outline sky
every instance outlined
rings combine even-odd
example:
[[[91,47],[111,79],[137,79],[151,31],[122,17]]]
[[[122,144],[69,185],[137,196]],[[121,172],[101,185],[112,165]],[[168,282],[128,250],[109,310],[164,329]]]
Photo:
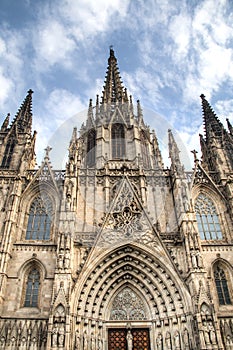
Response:
[[[30,88],[33,92],[33,128],[38,132],[36,145],[37,161],[40,166],[47,145],[53,147],[50,156],[53,169],[65,168],[66,154],[73,127],[79,128],[85,119],[90,97],[95,101],[96,94],[101,95],[106,71],[110,45],[113,45],[123,83],[136,102],[139,98],[143,109],[145,122],[155,129],[163,153],[165,165],[169,165],[167,150],[167,129],[172,129],[181,151],[186,168],[192,168],[191,149],[199,150],[199,133],[203,133],[200,93],[204,94],[225,126],[227,117],[232,123],[233,103],[233,0],[65,0],[0,0],[0,110],[1,124],[9,111],[12,120]]]

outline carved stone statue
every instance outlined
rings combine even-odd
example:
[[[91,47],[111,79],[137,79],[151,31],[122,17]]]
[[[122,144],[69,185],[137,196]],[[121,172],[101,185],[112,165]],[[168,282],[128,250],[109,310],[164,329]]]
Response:
[[[166,335],[165,342],[166,346],[166,350],[171,349],[172,349],[171,341],[171,337],[170,333],[167,333]]]
[[[163,343],[162,334],[159,334],[156,341],[157,345],[157,350],[162,350],[163,348]]]
[[[102,350],[102,340],[99,334],[98,341],[98,350]]]
[[[78,350],[80,349],[80,335],[78,330],[76,330],[75,339],[75,349]]]
[[[64,260],[64,265],[65,269],[68,269],[70,266],[70,252],[67,248],[66,250]]]
[[[83,350],[88,350],[88,341],[86,332],[84,332],[83,339]]]
[[[210,343],[209,331],[207,327],[206,321],[203,321],[203,331],[205,343],[207,345],[211,344]]]
[[[95,350],[95,338],[93,332],[91,335],[91,350]]]
[[[191,256],[192,264],[193,268],[197,268],[197,261],[196,254],[193,250],[193,252],[191,252]]]
[[[59,254],[58,259],[58,268],[61,269],[63,268],[63,255],[61,254]]]
[[[176,332],[174,336],[174,341],[175,349],[178,349],[176,350],[180,349],[180,337],[178,332]]]
[[[187,329],[185,329],[183,335],[184,349],[186,349],[184,350],[189,349],[189,334]]]
[[[198,251],[196,255],[197,263],[197,264],[199,268],[203,268],[203,260],[200,252]]]
[[[58,345],[63,347],[64,346],[65,336],[65,328],[64,324],[61,324],[59,329],[58,338]]]
[[[209,322],[209,334],[211,342],[213,345],[216,345],[217,343],[216,335],[214,327],[212,322]]]
[[[127,342],[128,350],[132,350],[133,348],[133,338],[132,334],[130,330],[128,330],[126,340],[127,338]]]
[[[58,336],[58,326],[59,325],[55,324],[52,331],[52,347],[57,346]]]

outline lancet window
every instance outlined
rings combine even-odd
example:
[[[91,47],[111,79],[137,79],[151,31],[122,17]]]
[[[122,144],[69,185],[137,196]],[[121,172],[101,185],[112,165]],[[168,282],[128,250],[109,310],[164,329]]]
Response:
[[[231,304],[231,301],[228,287],[228,283],[224,269],[218,264],[214,267],[214,276],[217,292],[219,300],[219,304],[222,305]]]
[[[223,238],[220,225],[219,218],[216,208],[213,202],[210,198],[203,194],[199,194],[195,204],[195,208],[200,237],[203,240],[218,240]]]
[[[39,271],[35,268],[29,272],[29,273],[27,277],[26,286],[25,290],[26,290],[24,303],[24,307],[37,307],[38,305],[38,300],[40,281],[40,276]]]
[[[15,145],[15,142],[13,138],[10,138],[7,143],[6,146],[4,154],[1,165],[1,168],[9,168],[13,153]]]
[[[149,154],[148,141],[144,132],[145,131],[141,131],[141,154],[143,165],[147,170],[150,166],[150,158]]]
[[[43,196],[43,198],[39,197],[36,197],[32,203],[29,212],[29,216],[26,234],[26,240],[48,240],[50,239],[50,235],[52,220],[52,212],[53,210],[51,201],[48,196]]]
[[[89,166],[90,167],[95,165],[96,157],[96,131],[93,129],[88,132],[87,141],[87,166]]]
[[[121,159],[125,157],[125,137],[124,126],[121,124],[117,123],[112,125],[111,133],[112,145],[112,158],[115,159]]]

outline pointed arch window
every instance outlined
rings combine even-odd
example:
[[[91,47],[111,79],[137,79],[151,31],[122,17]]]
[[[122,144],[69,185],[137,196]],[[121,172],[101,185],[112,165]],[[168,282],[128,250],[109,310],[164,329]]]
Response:
[[[144,131],[141,131],[140,135],[141,137],[141,155],[144,168],[148,169],[149,167],[150,169],[150,159],[149,154],[148,141]]]
[[[40,281],[40,276],[39,271],[35,268],[33,269],[32,269],[28,275],[26,283],[26,290],[24,303],[24,307],[37,307],[38,305],[38,300]]]
[[[13,153],[15,145],[15,140],[12,138],[10,138],[7,143],[6,146],[4,154],[1,165],[1,168],[9,168]]]
[[[95,165],[96,159],[96,131],[93,129],[88,132],[87,141],[87,166],[89,166],[90,167]]]
[[[231,304],[231,301],[228,287],[228,283],[224,269],[218,264],[214,267],[214,276],[217,292],[219,300],[219,304],[222,305]]]
[[[215,206],[213,202],[210,198],[203,194],[199,194],[199,196],[198,196],[195,204],[195,208],[197,220],[200,237],[203,240],[219,240],[223,238],[220,225],[218,214]]]
[[[28,222],[26,234],[26,240],[48,240],[50,239],[50,235],[52,220],[52,204],[48,196],[43,196],[43,198],[39,197],[35,198],[31,205],[29,213],[29,217]]]
[[[112,125],[111,133],[112,145],[112,158],[115,159],[121,159],[125,157],[125,133],[123,124],[122,124],[117,123]]]

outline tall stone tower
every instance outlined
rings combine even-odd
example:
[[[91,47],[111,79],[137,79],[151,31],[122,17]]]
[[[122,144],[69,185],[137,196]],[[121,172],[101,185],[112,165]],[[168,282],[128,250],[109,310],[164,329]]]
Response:
[[[50,163],[48,146],[41,166],[36,171],[34,150],[35,136],[31,129],[32,112],[31,108],[32,90],[27,96],[10,126],[8,114],[0,131],[0,226],[1,233],[0,288],[0,349],[20,349],[141,350],[182,350],[233,349],[232,227],[233,217],[232,187],[233,175],[233,128],[228,120],[228,133],[213,111],[205,97],[201,94],[205,132],[201,138],[202,156],[200,160],[194,150],[194,168],[192,172],[186,172],[181,162],[178,147],[171,130],[168,130],[168,146],[171,166],[165,170],[156,135],[145,123],[140,102],[135,106],[123,85],[114,52],[111,47],[105,82],[101,98],[97,95],[95,105],[90,99],[86,122],[79,132],[74,128],[69,147],[69,154],[65,170],[53,170]]]

